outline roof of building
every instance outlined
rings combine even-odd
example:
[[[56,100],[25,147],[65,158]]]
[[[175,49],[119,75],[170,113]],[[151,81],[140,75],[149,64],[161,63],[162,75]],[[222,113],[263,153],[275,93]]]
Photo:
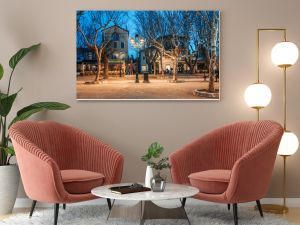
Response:
[[[118,27],[118,28],[127,32],[128,34],[129,32],[129,31],[117,25],[113,25],[111,26],[106,28],[102,30],[102,32],[106,30],[110,29],[114,27]]]

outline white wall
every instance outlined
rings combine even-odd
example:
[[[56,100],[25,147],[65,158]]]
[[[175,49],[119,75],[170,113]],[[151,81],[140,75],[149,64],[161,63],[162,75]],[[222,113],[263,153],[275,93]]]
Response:
[[[70,104],[72,108],[63,112],[47,112],[41,117],[73,125],[85,130],[120,150],[125,156],[125,162],[124,181],[143,180],[145,166],[139,159],[152,141],[160,141],[170,153],[184,144],[210,130],[234,121],[255,119],[255,112],[246,106],[243,99],[244,90],[250,83],[254,83],[256,78],[256,28],[264,28],[283,27],[288,29],[288,39],[300,45],[299,13],[300,1],[296,0],[230,0],[218,1],[212,0],[200,1],[190,0],[186,1],[178,0],[125,0],[121,1],[99,0],[88,0],[84,1],[74,0],[28,0],[24,1],[12,0],[1,0],[0,7],[0,62],[5,65],[6,72],[9,72],[8,64],[9,56],[22,47],[38,42],[42,42],[42,47],[37,51],[29,55],[19,66],[13,79],[13,89],[17,90],[21,85],[24,89],[18,98],[15,110],[32,102],[54,100]],[[76,65],[75,18],[77,9],[169,9],[221,9],[221,101],[217,102],[151,101],[103,101],[95,101],[83,102],[76,101],[75,75]],[[273,95],[273,99],[269,107],[263,110],[262,119],[273,119],[281,122],[283,117],[282,108],[282,75],[280,70],[271,64],[269,55],[272,45],[281,38],[279,33],[262,34],[261,66],[262,80],[271,87]],[[300,138],[300,121],[298,121],[300,84],[300,62],[288,70],[288,128],[296,133]],[[298,175],[300,159],[300,153],[288,158],[288,197],[300,197],[300,179]],[[274,197],[280,196],[282,162],[278,158],[275,169],[269,196]],[[6,73],[6,77],[0,84],[1,91],[8,77]]]

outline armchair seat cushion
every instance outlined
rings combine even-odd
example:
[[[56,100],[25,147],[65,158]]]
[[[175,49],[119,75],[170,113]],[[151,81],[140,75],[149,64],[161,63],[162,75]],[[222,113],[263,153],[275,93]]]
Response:
[[[75,170],[71,169],[73,170],[61,170],[61,174],[64,186],[67,192],[71,194],[85,194],[90,193],[93,188],[100,186],[104,183],[105,176],[103,174],[84,170]]]
[[[192,186],[196,187],[201,191],[199,192],[210,194],[220,194],[226,191],[230,179],[231,171],[232,170],[207,170],[205,171],[204,171],[193,173],[189,175],[189,179]]]

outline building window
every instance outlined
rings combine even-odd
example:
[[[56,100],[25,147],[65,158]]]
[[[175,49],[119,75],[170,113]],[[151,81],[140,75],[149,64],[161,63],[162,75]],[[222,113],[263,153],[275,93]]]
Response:
[[[117,42],[114,42],[113,45],[114,48],[117,48]]]
[[[125,46],[124,42],[121,42],[121,48],[124,48]]]
[[[119,41],[120,39],[120,35],[118,33],[114,32],[111,37],[112,40],[115,41]]]
[[[88,59],[91,60],[93,59],[93,54],[94,53],[90,52],[88,54]]]

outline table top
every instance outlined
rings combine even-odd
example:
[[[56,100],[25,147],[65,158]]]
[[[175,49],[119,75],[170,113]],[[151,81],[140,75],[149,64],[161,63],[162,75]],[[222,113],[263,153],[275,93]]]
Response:
[[[164,192],[154,192],[150,191],[134,193],[124,194],[120,194],[112,193],[110,189],[109,190],[110,187],[128,185],[132,185],[129,183],[120,183],[122,184],[106,185],[102,186],[92,189],[91,193],[96,196],[100,197],[105,198],[120,200],[146,201],[167,200],[173,199],[186,198],[191,197],[199,193],[199,191],[197,188],[185,185],[183,185],[167,183]]]

